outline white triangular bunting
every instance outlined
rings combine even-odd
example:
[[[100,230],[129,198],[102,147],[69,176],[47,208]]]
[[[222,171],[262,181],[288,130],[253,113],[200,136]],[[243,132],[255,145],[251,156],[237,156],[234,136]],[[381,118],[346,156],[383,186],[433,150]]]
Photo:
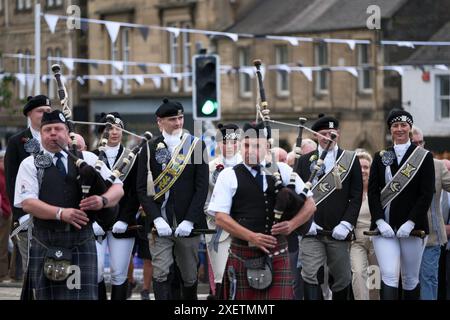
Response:
[[[238,38],[238,34],[232,33],[225,33],[224,35],[226,36],[235,42],[237,42],[239,37]]]
[[[110,22],[105,22],[105,25],[109,35],[112,43],[115,43],[116,40],[120,29],[121,24],[117,22],[113,22],[109,21]]]
[[[151,78],[156,88],[159,89],[161,86],[161,78],[159,77],[153,77]]]
[[[69,70],[72,71],[74,70],[74,60],[70,58],[62,58],[63,63],[64,63]]]
[[[137,82],[139,86],[142,86],[144,83],[144,78],[145,77],[138,75],[134,77],[134,80]]]
[[[178,37],[180,33],[180,29],[178,28],[171,27],[167,27],[166,30],[173,34],[176,39]]]
[[[113,80],[115,84],[117,90],[121,90],[123,82],[120,76],[117,76],[113,77]]]
[[[26,82],[26,79],[25,74],[21,73],[18,73],[15,75],[17,80],[19,81],[22,86],[25,86]]]
[[[172,68],[170,64],[159,64],[158,66],[164,74],[169,75],[172,73]]]
[[[438,64],[440,65],[434,65],[434,68],[441,70],[447,71],[449,70],[448,66],[443,64]]]
[[[52,34],[55,33],[56,27],[59,17],[55,15],[48,14],[44,14],[44,18],[47,23],[50,30]]]
[[[301,67],[300,70],[308,80],[308,81],[312,81],[312,69],[307,67]]]
[[[76,79],[77,81],[80,85],[84,85],[85,84],[85,80],[80,76],[79,75]]]
[[[358,73],[356,68],[354,67],[345,67],[344,70],[351,74],[355,77],[358,77]]]
[[[355,49],[356,42],[353,40],[346,40],[346,42],[350,49],[353,50]]]
[[[122,72],[123,71],[124,63],[120,61],[113,61],[112,64],[115,69],[120,72]]]
[[[26,76],[26,81],[29,92],[30,91],[31,93],[32,89],[31,89],[33,86],[35,77],[33,76],[35,75],[29,74],[27,75]]]
[[[413,42],[407,41],[399,41],[395,44],[400,47],[404,47],[415,48],[415,46]]]

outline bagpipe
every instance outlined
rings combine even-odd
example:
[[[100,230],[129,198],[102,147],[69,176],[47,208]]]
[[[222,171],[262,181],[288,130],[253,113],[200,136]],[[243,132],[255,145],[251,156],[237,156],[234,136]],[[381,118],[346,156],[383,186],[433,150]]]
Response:
[[[328,141],[327,145],[313,169],[309,178],[300,194],[297,194],[295,190],[295,183],[300,161],[303,129],[316,133],[305,126],[307,118],[299,117],[298,134],[296,141],[295,155],[296,159],[288,186],[283,186],[280,174],[277,166],[274,154],[271,150],[272,160],[271,166],[273,176],[275,180],[275,185],[276,199],[274,209],[274,224],[283,221],[292,219],[301,209],[304,205],[308,194],[313,186],[313,182],[320,170],[326,156],[333,142],[337,136],[332,133],[329,138],[325,137]],[[260,99],[261,100],[259,108],[263,109],[258,111],[270,136],[271,131],[269,123],[274,121],[270,119],[270,111],[268,108],[262,76],[260,68],[261,66],[261,60],[254,60],[259,87]],[[307,221],[294,231],[303,236],[308,232],[313,221],[313,216]],[[269,135],[269,145],[273,146],[273,141]]]
[[[127,170],[131,170],[130,162],[132,163],[142,147],[154,136],[149,132],[145,132],[139,144],[133,148],[123,160],[118,167],[114,169],[111,175],[105,180],[100,173],[102,167],[107,160],[105,152],[109,136],[109,131],[115,124],[115,117],[109,113],[106,117],[105,129],[100,140],[99,155],[94,167],[86,163],[82,158],[82,153],[77,151],[75,134],[73,130],[74,122],[72,119],[72,113],[68,103],[67,91],[63,82],[61,79],[60,66],[56,64],[52,66],[58,89],[58,94],[63,111],[69,130],[69,134],[71,138],[71,148],[67,149],[63,146],[59,146],[74,162],[78,170],[79,176],[78,180],[81,188],[83,199],[93,195],[103,195],[112,185],[116,179],[119,179],[127,174]],[[117,219],[119,208],[117,204],[116,206],[95,211],[87,211],[89,219],[95,221],[105,230],[110,230]]]

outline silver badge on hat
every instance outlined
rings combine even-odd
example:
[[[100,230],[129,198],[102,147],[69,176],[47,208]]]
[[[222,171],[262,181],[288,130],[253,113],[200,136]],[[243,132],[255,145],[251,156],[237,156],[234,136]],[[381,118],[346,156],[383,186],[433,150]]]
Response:
[[[66,121],[66,120],[63,114],[61,113],[59,113],[59,117],[61,121],[65,123]]]
[[[50,100],[48,99],[46,99],[46,105],[50,105]]]
[[[331,120],[329,123],[329,128],[332,129],[334,128],[334,124]]]
[[[401,117],[401,121],[406,122],[407,121],[407,117],[408,116],[404,115],[402,116]]]

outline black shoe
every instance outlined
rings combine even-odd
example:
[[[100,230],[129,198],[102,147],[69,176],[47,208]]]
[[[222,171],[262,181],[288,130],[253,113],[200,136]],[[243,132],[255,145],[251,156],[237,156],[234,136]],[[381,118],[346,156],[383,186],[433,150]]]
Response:
[[[347,286],[347,287],[340,291],[334,292],[333,290],[332,299],[333,300],[341,301],[345,301],[349,300],[349,286]]]
[[[143,290],[140,292],[141,300],[150,300],[150,295],[149,290],[143,289],[145,290]]]
[[[123,284],[119,285],[112,285],[111,288],[111,300],[127,300],[128,286],[128,280],[124,280],[126,281]]]
[[[98,300],[104,301],[107,300],[107,296],[106,287],[104,280],[102,280],[102,281],[98,283]]]
[[[153,280],[153,290],[155,298],[155,300],[170,300],[172,299],[171,294],[171,285],[169,280],[163,281],[164,282],[159,282],[154,279]]]
[[[304,300],[322,300],[323,298],[321,289],[319,285],[317,284],[310,284],[306,282],[304,282]]]
[[[380,300],[398,300],[398,288],[389,286],[384,283],[385,282],[381,281]]]
[[[403,289],[403,296],[404,300],[420,300],[420,284],[419,284],[412,290],[407,290]]]
[[[127,299],[130,299],[132,295],[134,289],[137,285],[138,284],[134,281],[135,282],[128,282],[127,293]]]
[[[189,287],[183,287],[182,290],[182,296],[184,300],[198,300],[197,293],[197,286],[198,282],[195,282],[194,285],[193,285]]]

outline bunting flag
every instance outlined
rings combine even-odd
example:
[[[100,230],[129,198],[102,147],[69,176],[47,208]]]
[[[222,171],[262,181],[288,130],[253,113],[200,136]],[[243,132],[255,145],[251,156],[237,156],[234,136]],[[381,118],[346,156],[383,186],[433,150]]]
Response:
[[[150,29],[148,27],[142,26],[143,27],[139,27],[138,29],[140,32],[142,36],[144,41],[148,41],[147,40],[149,33]]]
[[[158,66],[164,74],[169,75],[172,73],[172,66],[169,64],[159,64]]]
[[[76,78],[77,82],[81,85],[84,85],[85,83],[85,79],[84,81],[83,77],[79,76],[77,77]]]
[[[70,58],[62,58],[62,60],[65,66],[71,71],[75,70],[74,69],[74,60]]]
[[[308,67],[300,67],[299,69],[310,82],[313,80],[312,75],[312,68]]]
[[[20,85],[25,86],[26,84],[26,78],[25,74],[21,73],[16,73],[15,75],[16,79],[20,82]]]
[[[111,42],[114,43],[116,42],[117,38],[120,28],[121,24],[117,22],[107,21],[104,22],[104,23],[110,37]]]
[[[151,81],[152,80],[154,84],[157,89],[161,88],[161,77],[151,77]]]
[[[30,92],[32,92],[33,85],[34,85],[35,76],[32,74],[27,74],[26,77],[26,81],[27,87]]]
[[[112,65],[117,71],[122,72],[123,72],[124,67],[124,63],[120,61],[112,61]]]
[[[134,78],[134,79],[139,86],[142,86],[144,83],[144,77],[142,76],[136,75]]]
[[[166,30],[172,34],[174,34],[172,35],[176,38],[178,37],[180,33],[180,29],[178,28],[171,27],[167,27]]]
[[[448,66],[441,64],[439,65],[434,65],[434,68],[441,70],[447,71],[449,70]]]
[[[45,14],[44,13],[44,18],[47,23],[48,27],[52,34],[54,34],[56,30],[56,26],[59,18],[57,15]]]

